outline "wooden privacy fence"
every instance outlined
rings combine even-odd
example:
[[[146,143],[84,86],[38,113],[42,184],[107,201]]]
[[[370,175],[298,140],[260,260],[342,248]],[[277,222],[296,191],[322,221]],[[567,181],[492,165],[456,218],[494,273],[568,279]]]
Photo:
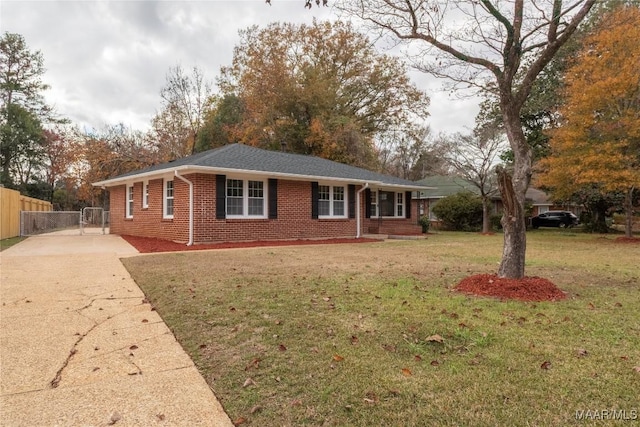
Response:
[[[0,239],[15,237],[20,235],[20,211],[52,211],[52,204],[49,202],[21,195],[18,191],[0,187]]]

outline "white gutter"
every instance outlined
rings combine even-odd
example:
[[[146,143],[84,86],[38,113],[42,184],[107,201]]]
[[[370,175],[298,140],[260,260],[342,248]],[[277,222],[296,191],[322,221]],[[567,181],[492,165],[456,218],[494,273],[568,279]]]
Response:
[[[125,177],[110,179],[93,183],[92,186],[113,186],[152,178],[166,176],[170,171],[185,173],[197,173],[236,174],[249,175],[261,177],[271,177],[301,181],[323,181],[353,183],[366,184],[366,183],[375,184],[381,187],[388,188],[399,188],[411,190],[422,190],[435,189],[435,187],[430,187],[419,185],[395,184],[390,184],[375,180],[364,180],[349,178],[339,178],[314,175],[283,173],[277,173],[265,171],[225,168],[215,168],[203,166],[194,166],[184,165],[179,166],[174,169],[167,169],[157,170],[140,174],[129,175]]]
[[[369,186],[369,184],[367,181],[360,190],[358,190],[356,197],[356,219],[357,231],[356,238],[360,238],[361,236],[361,222],[360,201],[360,196],[362,192],[366,190]]]
[[[194,235],[194,200],[193,183],[182,176],[178,174],[178,170],[175,170],[174,173],[175,176],[189,185],[189,240],[187,246],[193,245]]]

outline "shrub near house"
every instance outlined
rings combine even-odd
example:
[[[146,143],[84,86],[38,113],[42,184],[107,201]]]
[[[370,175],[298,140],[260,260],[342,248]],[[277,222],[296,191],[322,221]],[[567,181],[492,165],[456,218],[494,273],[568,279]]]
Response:
[[[461,191],[461,192],[448,196],[442,199],[432,208],[435,215],[442,221],[444,228],[449,230],[470,231],[479,231],[482,225],[482,201],[478,196],[469,191]]]

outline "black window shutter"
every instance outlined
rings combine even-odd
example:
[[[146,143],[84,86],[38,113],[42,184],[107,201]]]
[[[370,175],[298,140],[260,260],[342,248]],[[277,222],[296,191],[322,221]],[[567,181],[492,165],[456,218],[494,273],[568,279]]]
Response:
[[[216,175],[216,219],[226,219],[226,175]]]
[[[355,185],[349,183],[348,188],[348,210],[349,208],[348,217],[351,218],[355,218],[356,216],[356,196]]]
[[[365,218],[371,218],[371,191],[368,187],[365,191]]]
[[[411,208],[412,192],[410,191],[406,191],[405,194],[405,216],[407,219],[411,218]]]
[[[268,219],[277,219],[277,199],[278,201],[277,187],[278,179],[268,179],[268,193],[269,191],[268,200]]]
[[[311,201],[312,205],[311,208],[311,213],[312,219],[318,219],[318,210],[319,188],[319,183],[317,182],[311,182]]]

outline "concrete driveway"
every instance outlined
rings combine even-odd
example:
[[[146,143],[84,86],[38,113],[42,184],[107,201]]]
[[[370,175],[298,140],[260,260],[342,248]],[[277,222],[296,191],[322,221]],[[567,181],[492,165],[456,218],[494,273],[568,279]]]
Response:
[[[147,426],[232,426],[231,422],[209,387],[163,321],[145,300],[142,292],[119,261],[119,257],[135,255],[137,251],[117,235],[73,236],[60,235],[32,237],[0,253],[1,280],[0,285],[0,426],[104,426],[108,425]]]

